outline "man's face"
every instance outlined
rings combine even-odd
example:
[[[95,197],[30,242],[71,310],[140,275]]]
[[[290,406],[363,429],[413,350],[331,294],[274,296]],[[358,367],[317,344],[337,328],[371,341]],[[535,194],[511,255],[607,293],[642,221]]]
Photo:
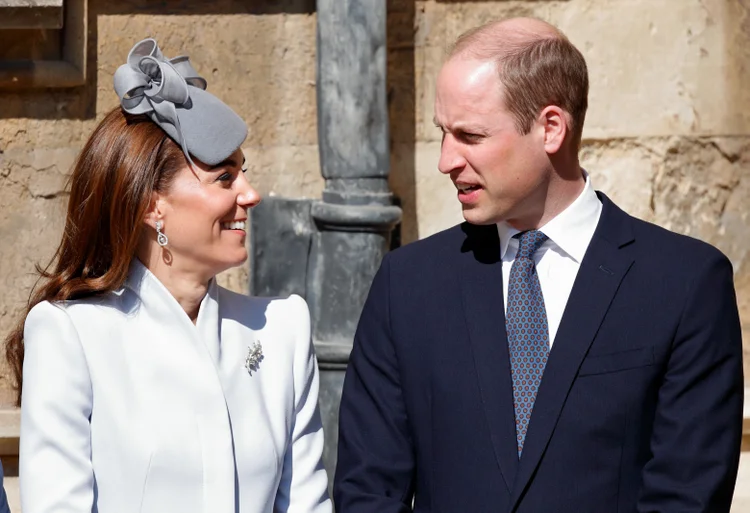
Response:
[[[435,106],[435,123],[443,132],[439,170],[450,177],[457,189],[465,220],[473,224],[489,224],[505,221],[521,229],[527,228],[541,217],[544,210],[547,188],[551,173],[551,166],[544,147],[544,128],[536,121],[527,135],[520,135],[514,124],[514,118],[504,105],[502,86],[498,78],[496,66],[493,62],[473,59],[459,55],[446,62],[438,76]]]

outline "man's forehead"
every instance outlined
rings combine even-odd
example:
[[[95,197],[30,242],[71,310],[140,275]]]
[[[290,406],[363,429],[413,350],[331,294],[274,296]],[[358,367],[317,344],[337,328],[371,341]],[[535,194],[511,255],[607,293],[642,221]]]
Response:
[[[458,109],[479,114],[484,114],[495,110],[502,101],[502,92],[495,64],[491,61],[486,61],[459,59],[454,61],[446,62],[438,78],[436,94],[437,104],[441,104],[447,110]]]
[[[469,97],[485,97],[489,91],[497,89],[499,80],[495,63],[489,60],[480,60],[455,57],[445,63],[440,72],[437,84],[438,90],[450,94],[454,94]]]

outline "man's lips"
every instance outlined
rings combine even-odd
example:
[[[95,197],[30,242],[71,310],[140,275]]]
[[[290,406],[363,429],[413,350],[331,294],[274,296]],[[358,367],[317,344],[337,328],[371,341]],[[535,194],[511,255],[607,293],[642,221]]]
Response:
[[[482,187],[476,184],[456,183],[457,193],[458,198],[461,203],[466,205],[474,203],[478,201],[479,195],[482,191]]]
[[[470,193],[476,190],[481,189],[481,186],[474,184],[473,184],[456,183],[455,185],[459,193]]]

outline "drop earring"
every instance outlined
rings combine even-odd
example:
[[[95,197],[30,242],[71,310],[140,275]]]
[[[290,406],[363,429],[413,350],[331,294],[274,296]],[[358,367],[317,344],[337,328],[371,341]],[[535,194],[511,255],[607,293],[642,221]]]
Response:
[[[163,224],[161,220],[157,221],[156,220],[156,225],[155,225],[157,233],[157,241],[160,246],[165,247],[168,243],[168,237],[162,231]]]

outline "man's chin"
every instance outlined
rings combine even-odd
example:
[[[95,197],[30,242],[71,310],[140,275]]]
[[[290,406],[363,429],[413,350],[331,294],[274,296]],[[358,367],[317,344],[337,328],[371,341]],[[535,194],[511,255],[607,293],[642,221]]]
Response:
[[[473,225],[487,225],[496,224],[495,217],[486,212],[480,211],[482,210],[475,207],[468,207],[464,206],[462,213],[465,221]]]

